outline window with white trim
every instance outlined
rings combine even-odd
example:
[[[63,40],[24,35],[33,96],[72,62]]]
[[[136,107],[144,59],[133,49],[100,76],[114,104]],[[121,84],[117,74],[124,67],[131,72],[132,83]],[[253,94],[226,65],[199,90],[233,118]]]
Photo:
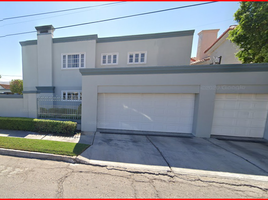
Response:
[[[84,68],[85,66],[85,53],[75,53],[73,54],[62,54],[62,69],[67,69]]]
[[[105,53],[101,54],[101,65],[117,65],[118,63],[118,53]]]
[[[62,91],[61,93],[61,97],[62,101],[81,101],[82,99],[82,91],[78,90],[79,91],[74,91],[68,90],[66,91]]]
[[[128,64],[145,64],[146,62],[147,56],[147,52],[131,52],[129,53],[128,54]]]

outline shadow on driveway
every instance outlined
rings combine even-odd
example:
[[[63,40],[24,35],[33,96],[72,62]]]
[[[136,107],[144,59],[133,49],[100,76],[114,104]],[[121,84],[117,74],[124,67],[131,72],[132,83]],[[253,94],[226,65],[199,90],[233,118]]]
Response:
[[[118,166],[126,168],[130,166],[135,166],[139,168],[153,167],[154,169],[168,171],[171,169],[175,172],[179,173],[186,169],[218,172],[222,172],[242,174],[268,176],[268,147],[266,143],[241,142],[237,141],[233,142],[214,139],[189,138],[154,136],[129,135],[96,133],[93,145],[80,155],[79,159],[83,160],[87,163],[114,166]]]

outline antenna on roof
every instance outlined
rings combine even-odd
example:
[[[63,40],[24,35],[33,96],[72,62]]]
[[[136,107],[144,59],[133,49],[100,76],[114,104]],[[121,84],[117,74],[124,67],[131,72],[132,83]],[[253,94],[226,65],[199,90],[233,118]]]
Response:
[[[221,62],[222,56],[215,56],[211,58],[211,63],[209,64],[213,65],[217,64],[221,64]]]

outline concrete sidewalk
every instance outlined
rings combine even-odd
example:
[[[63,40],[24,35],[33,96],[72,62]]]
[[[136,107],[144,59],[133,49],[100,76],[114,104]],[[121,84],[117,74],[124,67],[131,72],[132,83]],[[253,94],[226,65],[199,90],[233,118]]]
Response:
[[[94,133],[85,133],[87,134],[80,133],[76,134],[73,136],[66,136],[47,134],[34,132],[26,131],[10,130],[6,130],[0,129],[0,136],[7,137],[15,137],[31,139],[37,139],[44,140],[59,141],[63,142],[80,143],[87,144],[91,145],[93,141],[94,137]]]

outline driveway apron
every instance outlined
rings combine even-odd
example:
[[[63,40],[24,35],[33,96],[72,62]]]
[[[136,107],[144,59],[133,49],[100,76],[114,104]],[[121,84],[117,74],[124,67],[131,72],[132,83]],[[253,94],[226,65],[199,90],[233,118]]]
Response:
[[[134,135],[112,134],[106,134],[97,132],[94,141],[93,145],[80,155],[79,158],[86,160],[86,162],[93,164],[98,164],[109,163],[109,165],[112,165],[125,167],[131,164],[139,166],[137,167],[147,166],[151,166],[168,171],[169,168],[166,162],[162,156],[152,143],[148,140],[146,136]]]
[[[149,138],[155,145],[159,150],[165,158],[174,172],[179,172],[185,169],[200,170],[218,172],[236,173],[240,174],[257,175],[262,175],[267,176],[268,174],[265,169],[254,164],[249,160],[250,158],[248,154],[247,158],[238,155],[247,154],[247,152],[241,153],[244,151],[241,147],[239,154],[236,148],[236,152],[227,145],[226,142],[222,141],[215,143],[215,139],[189,138],[154,137],[149,136]],[[253,159],[257,160],[261,160],[268,165],[268,149],[266,145],[266,156],[264,153]],[[264,144],[255,144],[251,146],[244,145],[240,141],[240,145],[244,146],[244,148],[248,147],[252,147],[257,148],[256,146],[261,146]],[[253,154],[252,158],[257,155],[258,154]]]

